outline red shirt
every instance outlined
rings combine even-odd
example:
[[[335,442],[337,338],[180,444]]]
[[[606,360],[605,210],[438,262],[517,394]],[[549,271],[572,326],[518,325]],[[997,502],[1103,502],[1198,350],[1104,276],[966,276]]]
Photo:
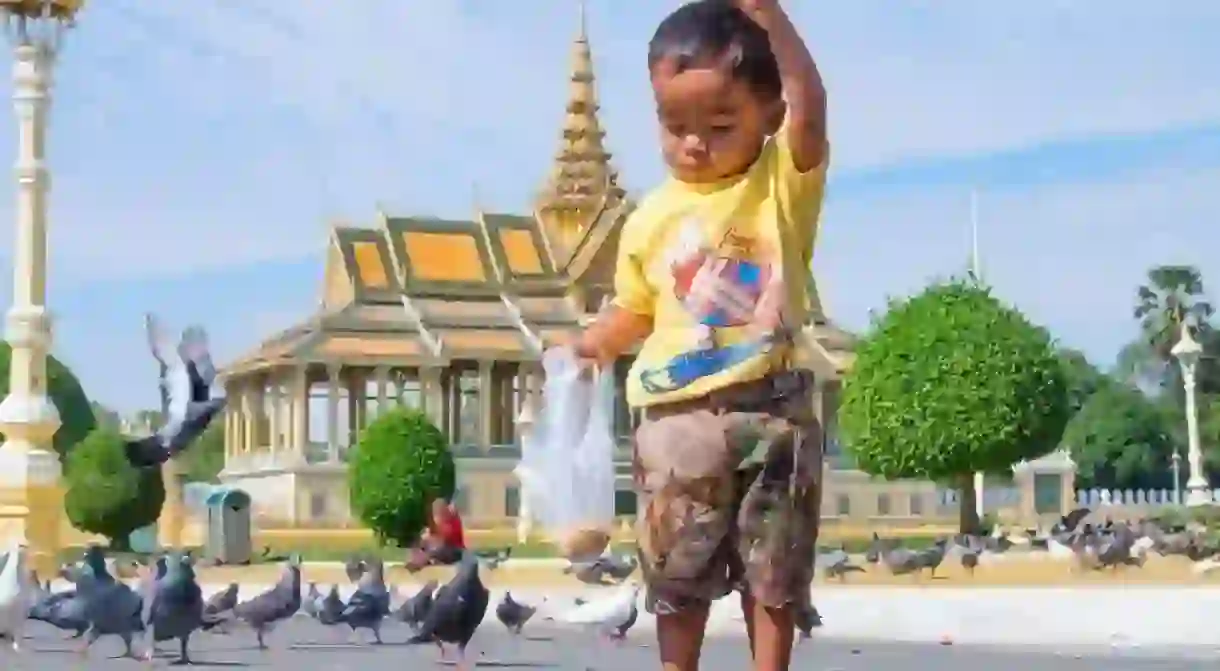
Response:
[[[437,520],[436,525],[435,533],[447,546],[459,549],[465,549],[464,532],[462,523],[460,517],[456,514],[449,514],[443,519]]]

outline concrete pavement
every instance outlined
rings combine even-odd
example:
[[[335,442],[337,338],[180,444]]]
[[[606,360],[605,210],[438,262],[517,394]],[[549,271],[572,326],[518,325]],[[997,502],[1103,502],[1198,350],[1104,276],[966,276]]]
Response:
[[[907,671],[1115,671],[1194,671],[1214,667],[1220,659],[1213,650],[1135,651],[1057,646],[1021,649],[1017,648],[827,641],[817,640],[797,646],[792,668],[843,671],[875,671],[886,668]],[[434,646],[401,646],[407,631],[399,626],[386,631],[387,646],[351,645],[345,629],[327,629],[301,618],[277,629],[269,639],[272,649],[264,653],[253,649],[253,637],[243,633],[227,636],[199,635],[191,648],[200,666],[290,669],[297,671],[385,671],[432,667],[439,658]],[[657,657],[650,633],[634,632],[622,646],[598,645],[585,634],[531,627],[523,638],[510,638],[497,623],[489,622],[478,632],[471,651],[482,667],[612,671],[657,668]],[[75,655],[59,633],[35,623],[21,655],[0,650],[0,667],[8,671],[113,671],[148,667],[129,659],[109,659],[120,652],[118,641],[106,639],[96,645],[87,661]],[[703,671],[737,671],[748,668],[748,647],[737,637],[712,637],[705,645]],[[173,656],[158,657],[155,667],[167,667]],[[167,654],[173,646],[163,645]]]
[[[818,585],[812,596],[825,621],[819,636],[828,639],[937,643],[947,640],[959,644],[992,645],[1050,645],[1137,648],[1220,647],[1220,630],[1211,615],[1220,611],[1220,589],[1202,586],[1176,587],[991,588],[931,589],[916,587],[835,587]],[[516,600],[540,607],[540,618],[571,605],[577,597],[596,598],[610,588],[574,587],[559,588],[515,587],[510,590]],[[708,629],[719,635],[736,635],[744,631],[735,597],[726,598],[714,605]],[[394,582],[402,599],[419,589],[419,583]],[[241,599],[250,598],[270,585],[242,584]],[[645,633],[656,627],[654,619],[643,613],[635,629]],[[493,605],[506,590],[492,587]],[[204,592],[220,590],[224,585],[207,584]],[[345,598],[353,587],[340,583]],[[330,582],[318,585],[324,592]]]

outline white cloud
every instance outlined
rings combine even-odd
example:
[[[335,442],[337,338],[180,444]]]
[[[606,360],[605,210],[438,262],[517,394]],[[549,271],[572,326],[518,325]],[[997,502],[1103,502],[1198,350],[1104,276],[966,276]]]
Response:
[[[984,193],[980,203],[980,246],[984,276],[1004,299],[1012,301],[1070,345],[1085,348],[1105,365],[1136,333],[1132,314],[1136,289],[1151,266],[1172,263],[1192,264],[1202,269],[1212,296],[1220,296],[1220,260],[1213,251],[1220,247],[1220,228],[1214,224],[1220,209],[1220,169],[1185,171],[1170,167],[1153,167],[1126,175],[1117,181],[1082,184],[1049,184]],[[830,317],[854,328],[866,324],[870,310],[883,308],[887,296],[903,296],[919,290],[930,279],[964,272],[969,254],[968,196],[964,188],[948,186],[920,190],[896,188],[829,204],[814,264]]]

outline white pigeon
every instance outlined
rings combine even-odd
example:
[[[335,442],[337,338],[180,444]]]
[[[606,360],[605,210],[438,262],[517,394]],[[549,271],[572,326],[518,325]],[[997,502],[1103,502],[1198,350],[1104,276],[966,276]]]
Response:
[[[1073,557],[1074,553],[1070,547],[1054,539],[1048,539],[1048,551],[1051,557],[1057,559],[1069,559]]]
[[[611,594],[599,599],[590,600],[580,604],[568,611],[553,618],[557,622],[588,627],[613,640],[621,641],[629,629],[634,625],[639,613],[637,603],[641,587],[639,583],[623,584]]]
[[[29,614],[33,592],[32,586],[27,575],[26,546],[19,544],[5,555],[3,567],[0,571],[0,636],[9,639],[13,650],[19,651],[23,630]]]

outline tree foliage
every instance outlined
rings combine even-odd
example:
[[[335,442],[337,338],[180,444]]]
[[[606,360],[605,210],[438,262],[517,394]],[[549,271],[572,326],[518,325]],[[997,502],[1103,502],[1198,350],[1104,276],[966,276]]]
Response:
[[[48,394],[58,411],[62,425],[55,435],[53,441],[54,448],[63,460],[71,448],[81,442],[96,426],[93,408],[79,381],[70,370],[55,357],[47,355],[47,384]],[[11,346],[0,340],[0,397],[6,396],[9,389],[9,379],[11,363]]]
[[[1192,326],[1195,338],[1204,346],[1205,356],[1201,361],[1196,375],[1198,388],[1203,394],[1220,393],[1220,336],[1210,323],[1215,311],[1213,304],[1207,299],[1201,271],[1194,266],[1165,265],[1154,267],[1148,271],[1147,281],[1138,288],[1134,316],[1139,323],[1140,337],[1120,354],[1120,367],[1125,375],[1147,387],[1157,387],[1174,395],[1181,404],[1183,394],[1181,371],[1170,351],[1179,340],[1183,323]]]
[[[1048,333],[1029,323],[1021,313],[998,302],[987,288],[965,279],[933,284],[916,297],[892,304],[871,333],[857,348],[855,362],[845,382],[839,421],[846,445],[861,470],[887,478],[921,478],[960,482],[973,472],[1007,473],[1014,463],[1041,456],[1056,447],[1070,414],[1067,380]]]
[[[1069,449],[1077,466],[1077,484],[1083,488],[1096,487],[1130,489],[1166,488],[1172,485],[1171,460],[1175,445],[1169,420],[1164,410],[1139,390],[1123,384],[1113,384],[1099,390],[1070,421],[1064,434],[1063,445]]]
[[[165,497],[165,491],[160,469],[136,469],[129,464],[124,451],[125,437],[115,429],[101,428],[89,434],[69,455],[65,478],[67,486],[65,509],[70,522],[79,530],[104,536],[110,540],[112,547],[126,549],[131,532],[158,520]]]
[[[380,415],[364,429],[349,462],[349,488],[352,511],[384,542],[392,541],[404,547],[416,540],[426,524],[428,504],[437,497],[451,498],[456,484],[456,467],[445,436],[423,412],[406,406],[397,406]]]

